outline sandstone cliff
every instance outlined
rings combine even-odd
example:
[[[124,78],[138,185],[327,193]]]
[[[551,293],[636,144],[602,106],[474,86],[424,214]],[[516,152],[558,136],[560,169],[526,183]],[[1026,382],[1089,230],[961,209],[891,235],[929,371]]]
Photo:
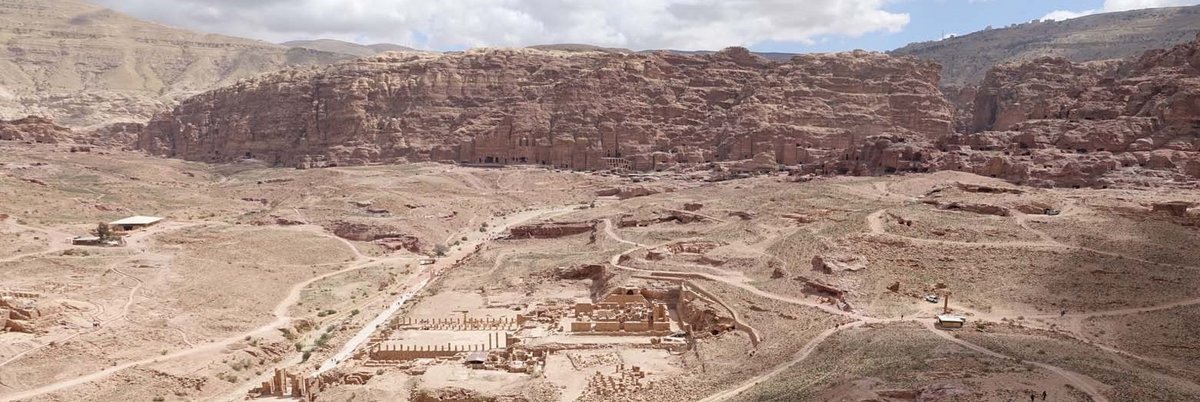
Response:
[[[642,170],[660,169],[674,164],[749,159],[762,155],[781,164],[808,163],[817,157],[855,146],[866,136],[885,135],[931,141],[952,133],[952,109],[939,92],[937,64],[865,52],[799,56],[786,63],[774,63],[736,47],[712,55],[632,54],[504,49],[476,50],[453,54],[390,54],[319,69],[288,70],[188,98],[172,112],[155,117],[139,140],[139,147],[153,153],[192,160],[218,162],[254,157],[283,166],[295,165],[309,156],[321,156],[336,164],[438,160],[488,164],[537,164],[576,169],[591,169],[624,166]]]
[[[1003,65],[991,70],[976,96],[969,132],[930,142],[907,142],[902,139],[877,137],[840,161],[827,162],[817,170],[836,170],[872,173],[895,171],[960,170],[1024,183],[1047,186],[1104,186],[1118,184],[1170,184],[1194,185],[1200,177],[1200,38],[1167,50],[1155,50],[1122,62],[1074,63],[1061,58],[1042,58],[1027,63]]]
[[[282,46],[254,40],[194,33],[138,20],[110,10],[75,0],[1,0],[0,8],[0,117],[9,119],[35,115],[51,118],[60,124],[75,127],[123,121],[143,123],[156,113],[167,110],[177,99],[291,65],[326,64],[352,56]]]

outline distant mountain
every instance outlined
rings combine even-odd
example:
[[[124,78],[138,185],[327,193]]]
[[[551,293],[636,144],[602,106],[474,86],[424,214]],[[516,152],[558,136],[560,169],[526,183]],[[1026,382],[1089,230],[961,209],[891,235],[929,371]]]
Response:
[[[529,46],[528,48],[540,50],[552,50],[576,52],[595,51],[610,53],[633,53],[631,49],[602,47],[594,45],[582,44],[546,44],[544,45],[539,45]]]
[[[347,55],[355,57],[369,57],[383,52],[394,51],[416,51],[416,49],[393,44],[362,45],[354,43],[337,40],[327,39],[321,39],[317,40],[309,40],[293,41],[282,43],[285,47],[306,49],[326,52],[330,53]]]
[[[167,110],[175,101],[199,92],[234,83],[241,79],[295,65],[324,65],[351,57],[317,50],[293,49],[261,41],[186,31],[136,19],[117,12],[76,0],[6,0],[0,3],[0,118],[10,119],[33,115],[53,118],[58,123],[73,126],[85,126],[118,121],[145,122],[155,113]]]
[[[1064,21],[1029,22],[998,29],[991,29],[939,41],[915,43],[889,52],[894,55],[910,55],[936,61],[943,65],[942,86],[959,87],[979,84],[988,70],[999,64],[1031,60],[1042,56],[1060,56],[1075,62],[1130,58],[1151,49],[1166,48],[1192,40],[1200,29],[1200,6],[1148,9],[1092,15]]]
[[[384,52],[399,51],[420,51],[410,47],[400,45],[383,43],[384,44],[379,44],[367,45],[367,47],[372,49],[380,53]]]

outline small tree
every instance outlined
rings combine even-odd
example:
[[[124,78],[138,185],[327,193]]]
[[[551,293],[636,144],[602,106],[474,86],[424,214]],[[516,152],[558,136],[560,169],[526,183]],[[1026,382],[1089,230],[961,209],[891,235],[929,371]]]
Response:
[[[434,251],[435,255],[439,257],[443,257],[445,256],[447,251],[448,251],[448,247],[443,244],[439,244],[434,247]]]
[[[108,224],[103,223],[99,223],[97,229],[97,237],[102,241],[107,241],[112,240],[115,236]]]

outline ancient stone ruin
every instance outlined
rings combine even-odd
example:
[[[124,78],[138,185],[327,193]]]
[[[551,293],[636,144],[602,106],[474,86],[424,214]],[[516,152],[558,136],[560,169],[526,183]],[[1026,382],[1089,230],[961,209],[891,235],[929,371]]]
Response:
[[[262,382],[257,393],[262,397],[284,397],[301,398],[307,401],[313,401],[315,392],[321,388],[321,381],[316,378],[306,378],[299,375],[289,373],[287,370],[276,368],[270,381]]]
[[[37,331],[37,321],[44,317],[44,312],[37,307],[38,294],[29,292],[13,291],[0,291],[0,330],[14,332],[33,333]]]
[[[577,302],[574,308],[574,319],[570,324],[570,332],[644,333],[649,334],[668,334],[672,329],[666,303],[648,300],[642,293],[642,289],[629,287],[620,287],[598,302],[583,301]]]

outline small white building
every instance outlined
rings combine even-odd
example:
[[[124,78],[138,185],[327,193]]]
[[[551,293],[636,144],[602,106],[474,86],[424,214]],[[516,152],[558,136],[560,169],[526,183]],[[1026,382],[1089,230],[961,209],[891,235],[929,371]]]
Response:
[[[120,231],[129,231],[143,229],[161,222],[164,218],[145,216],[134,216],[108,223],[113,230]]]

